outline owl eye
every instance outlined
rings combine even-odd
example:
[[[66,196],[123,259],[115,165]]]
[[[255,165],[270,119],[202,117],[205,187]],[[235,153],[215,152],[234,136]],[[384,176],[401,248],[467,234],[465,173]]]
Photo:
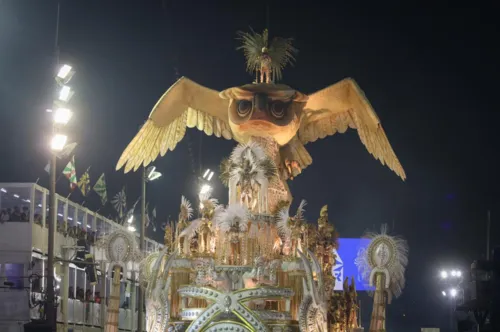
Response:
[[[252,104],[250,101],[246,100],[240,100],[238,104],[237,112],[240,117],[244,117],[250,112],[252,108]]]
[[[284,118],[286,109],[286,104],[281,101],[274,101],[271,105],[271,112],[274,117],[278,119]]]

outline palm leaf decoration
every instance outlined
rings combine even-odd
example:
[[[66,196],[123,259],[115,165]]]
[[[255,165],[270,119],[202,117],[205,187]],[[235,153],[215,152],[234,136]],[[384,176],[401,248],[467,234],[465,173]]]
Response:
[[[230,158],[224,158],[221,163],[220,166],[220,174],[219,176],[222,183],[227,187],[229,186],[229,181],[231,177],[231,170],[235,168],[236,166],[231,160]]]
[[[288,64],[292,65],[295,61],[295,54],[299,51],[292,46],[293,38],[286,38],[276,37],[272,39],[270,44],[268,40],[268,31],[266,28],[262,34],[257,33],[252,29],[250,27],[251,33],[240,31],[237,32],[238,38],[243,44],[236,49],[238,50],[242,50],[246,58],[247,68],[246,68],[249,73],[253,73],[259,71],[261,67],[261,58],[264,53],[263,50],[267,49],[267,53],[271,59],[271,69],[273,77],[273,81],[277,81],[282,79],[282,71],[286,66]]]

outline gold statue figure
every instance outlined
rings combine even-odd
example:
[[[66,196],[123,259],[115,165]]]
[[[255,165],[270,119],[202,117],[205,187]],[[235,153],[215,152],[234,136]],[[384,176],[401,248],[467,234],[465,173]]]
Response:
[[[217,226],[228,239],[230,247],[229,260],[229,265],[237,265],[241,264],[242,249],[241,247],[243,238],[248,229],[248,219],[249,213],[245,206],[238,204],[231,204],[222,212],[217,214],[216,218]]]
[[[284,238],[284,244],[283,253],[286,255],[290,255],[297,258],[297,250],[303,251],[302,244],[302,234],[303,226],[305,222],[304,215],[304,208],[306,204],[307,204],[305,200],[302,200],[294,217],[289,217],[289,208],[287,207],[283,208],[278,214],[277,221],[277,226],[279,234]]]
[[[184,233],[188,226],[188,221],[192,216],[193,210],[189,201],[183,196],[182,196],[181,200],[180,211],[177,225],[176,230],[176,236],[178,243],[178,252],[181,254],[190,255],[190,244],[187,237]]]
[[[214,217],[215,211],[218,206],[218,200],[214,198],[210,198],[208,194],[200,194],[200,207],[201,219],[200,224],[198,229],[199,237],[199,248],[201,253],[211,253],[211,240],[214,234],[212,228],[212,220]]]

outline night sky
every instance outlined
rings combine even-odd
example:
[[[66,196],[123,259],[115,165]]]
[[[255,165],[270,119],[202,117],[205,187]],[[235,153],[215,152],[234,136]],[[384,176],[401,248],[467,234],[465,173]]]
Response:
[[[389,139],[408,176],[406,183],[368,154],[354,130],[306,145],[314,163],[290,184],[296,205],[303,198],[308,201],[306,217],[315,222],[322,205],[328,204],[330,217],[343,237],[360,237],[368,228],[378,230],[382,223],[388,223],[392,231],[408,239],[411,251],[405,293],[389,307],[389,327],[409,326],[405,331],[414,331],[423,326],[447,326],[446,306],[437,287],[436,275],[440,266],[456,264],[466,270],[473,260],[485,255],[487,209],[492,209],[492,239],[499,245],[498,207],[500,193],[497,125],[499,120],[497,99],[498,53],[496,46],[498,28],[492,10],[480,1],[468,3],[468,7],[447,7],[436,2],[414,6],[409,3],[365,2],[270,2],[269,28],[271,36],[293,37],[299,52],[296,67],[285,69],[283,82],[305,93],[311,93],[347,77],[353,77],[364,91],[380,117]],[[118,158],[163,92],[176,80],[176,73],[218,90],[251,82],[253,78],[245,72],[244,56],[237,50],[236,31],[252,27],[258,31],[266,27],[266,3],[233,1],[67,1],[62,1],[60,27],[60,61],[72,63],[77,72],[70,85],[77,91],[72,103],[75,114],[68,129],[69,140],[78,142],[76,165],[79,176],[90,164],[92,183],[104,171],[108,181],[108,196],[112,196],[125,185],[130,205],[139,195],[139,173],[125,174],[113,171]],[[55,1],[3,0],[0,4],[0,104],[1,143],[0,182],[38,182],[43,186],[48,186],[48,175],[42,170],[47,162],[50,119],[45,110],[52,102],[55,27],[57,6]],[[160,223],[170,215],[176,218],[181,194],[195,201],[195,179],[205,168],[218,169],[219,161],[230,152],[236,143],[202,135],[191,129],[177,148],[154,163],[165,176],[148,186],[148,202],[157,208]],[[227,193],[218,180],[215,185],[215,196],[226,203]],[[58,191],[64,196],[70,191],[66,179],[58,181]],[[88,206],[95,210],[99,207],[99,198],[93,193]],[[163,234],[149,230],[149,236],[161,239]],[[104,214],[113,212],[108,205]],[[75,202],[83,199],[75,194]]]

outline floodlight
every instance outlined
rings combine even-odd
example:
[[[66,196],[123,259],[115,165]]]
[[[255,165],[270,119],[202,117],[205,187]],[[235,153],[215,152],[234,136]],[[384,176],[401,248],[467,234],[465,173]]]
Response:
[[[200,190],[200,194],[202,195],[207,194],[211,192],[212,188],[210,185],[206,184],[202,186]]]
[[[207,181],[210,181],[214,174],[213,170],[211,173],[210,171],[209,177],[208,175]]]
[[[137,229],[133,226],[128,226],[128,231],[133,232],[137,231],[135,230]]]
[[[209,173],[210,173],[210,169],[207,169],[204,174],[203,177],[204,178],[206,178]]]
[[[147,176],[147,180],[149,181],[153,181],[161,177],[163,175],[159,172],[155,171],[155,166],[150,166],[146,171]]]
[[[58,134],[54,135],[51,141],[51,149],[54,151],[62,151],[65,145],[67,140],[67,136],[62,134]]]
[[[56,124],[60,124],[65,125],[68,123],[72,116],[72,112],[70,109],[66,108],[57,108],[55,112],[54,113],[54,121]]]
[[[445,291],[442,291],[442,295],[446,297],[446,295],[447,295]]]
[[[65,85],[63,86],[62,86],[60,91],[59,94],[59,100],[63,101],[64,102],[68,102],[71,98],[74,92],[73,92],[69,86]]]
[[[440,275],[442,279],[446,279],[448,277],[448,273],[447,272],[443,270],[444,271],[441,271]]]
[[[133,221],[134,217],[132,214],[127,220],[127,221],[130,225]]]
[[[452,270],[451,272],[451,276],[454,277],[458,276],[457,275],[457,271],[456,270]]]
[[[457,289],[453,288],[450,290],[450,294],[452,297],[456,297],[458,292]]]
[[[456,275],[457,277],[461,277],[462,275],[462,273],[459,269],[457,272],[456,270]]]
[[[72,71],[72,67],[66,64],[64,64],[59,70],[57,76],[59,78],[63,80],[66,80],[70,75]]]

